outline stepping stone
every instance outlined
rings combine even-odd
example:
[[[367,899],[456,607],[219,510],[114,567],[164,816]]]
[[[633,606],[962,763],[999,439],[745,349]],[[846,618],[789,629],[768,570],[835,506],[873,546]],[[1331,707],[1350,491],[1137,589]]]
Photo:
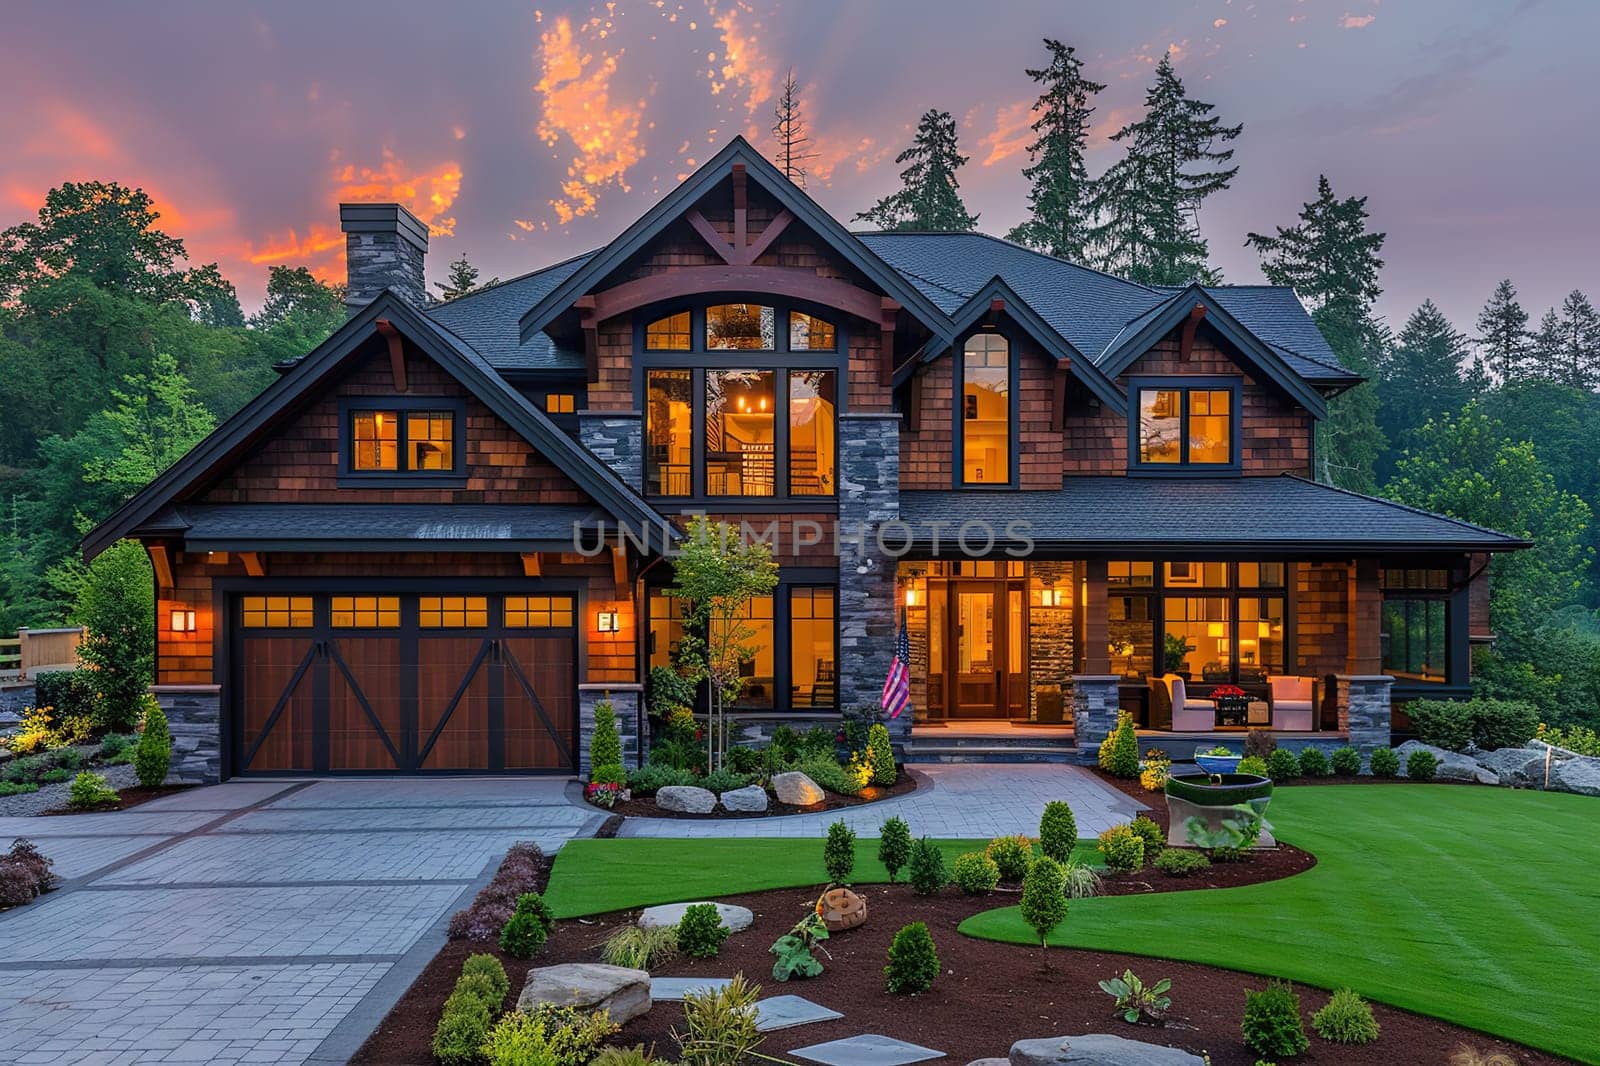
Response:
[[[532,1011],[541,1003],[552,1003],[588,1011],[607,1010],[613,1022],[620,1024],[649,1011],[652,1004],[650,975],[644,971],[597,963],[567,963],[530,970],[517,1004],[517,1010]]]
[[[757,1001],[756,1027],[759,1032],[769,1032],[806,1024],[842,1018],[843,1014],[796,995],[780,995]]]
[[[682,1002],[686,993],[719,990],[729,984],[732,979],[726,978],[676,977],[652,977],[650,990],[652,1001]]]
[[[1086,1034],[1078,1036],[1062,1036],[1016,1041],[1009,1050],[1009,1066],[1204,1066],[1205,1060],[1181,1049],[1133,1040],[1111,1034]]]
[[[678,926],[688,908],[709,901],[691,901],[649,907],[642,911],[637,923],[642,928],[652,928],[666,926]],[[753,914],[748,908],[732,905],[715,903],[723,925],[733,934],[749,928],[753,922]]]
[[[830,1066],[900,1066],[944,1057],[944,1053],[889,1037],[876,1034],[867,1034],[832,1041],[791,1051],[791,1055]]]

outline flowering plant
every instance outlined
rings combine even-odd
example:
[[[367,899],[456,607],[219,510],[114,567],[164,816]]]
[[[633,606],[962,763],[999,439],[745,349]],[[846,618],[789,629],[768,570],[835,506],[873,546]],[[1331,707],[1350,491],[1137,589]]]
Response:
[[[622,799],[622,787],[613,782],[590,782],[585,788],[585,798],[590,802],[610,810]]]
[[[1209,696],[1212,700],[1244,698],[1248,695],[1242,688],[1231,684],[1222,684],[1214,688]]]

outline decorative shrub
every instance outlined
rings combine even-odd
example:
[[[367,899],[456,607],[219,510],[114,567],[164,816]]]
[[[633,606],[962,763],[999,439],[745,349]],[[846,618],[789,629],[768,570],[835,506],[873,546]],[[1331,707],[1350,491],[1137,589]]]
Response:
[[[524,893],[534,891],[538,887],[542,856],[540,850],[532,843],[520,842],[511,847],[490,883],[478,893],[469,907],[454,914],[449,922],[448,935],[451,940],[464,939],[485,942],[495,941],[511,917],[518,897]]]
[[[920,895],[933,895],[942,890],[949,880],[943,854],[936,844],[926,837],[922,837],[912,846],[909,863],[909,880],[915,892]]]
[[[1244,747],[1244,756],[1255,756],[1265,761],[1277,748],[1277,741],[1269,728],[1253,728],[1248,730]]]
[[[1326,755],[1319,749],[1315,747],[1307,747],[1300,752],[1298,763],[1301,774],[1307,777],[1322,777],[1329,776],[1332,771],[1330,763]]]
[[[30,794],[39,791],[39,785],[31,782],[0,781],[0,798],[23,794]]]
[[[153,675],[155,652],[154,615],[154,579],[148,555],[138,542],[123,540],[100,554],[90,565],[71,612],[74,619],[86,628],[77,653],[84,666],[92,668],[98,698],[95,724],[101,729],[125,731],[137,721]]]
[[[1164,849],[1166,842],[1166,835],[1157,823],[1142,814],[1134,818],[1129,824],[1130,829],[1144,842],[1144,857],[1148,860],[1152,860]]]
[[[736,974],[728,984],[720,988],[686,992],[684,996],[685,1029],[682,1033],[673,1028],[672,1035],[680,1047],[683,1066],[740,1066],[764,1039],[757,1029],[755,1002],[761,988],[748,982],[742,974]]]
[[[1138,741],[1132,716],[1128,711],[1119,711],[1116,728],[1101,744],[1098,754],[1099,766],[1114,776],[1122,778],[1133,778],[1139,775]]]
[[[824,848],[824,862],[830,881],[837,884],[848,884],[852,872],[855,855],[856,834],[841,819],[830,825]]]
[[[772,970],[774,979],[784,983],[794,977],[807,978],[819,976],[823,971],[823,964],[812,952],[830,936],[820,911],[821,905],[820,899],[816,907],[771,946],[769,952],[777,957]]]
[[[1523,745],[1538,733],[1538,711],[1533,704],[1520,701],[1475,698],[1463,701],[1416,700],[1408,704],[1406,709],[1418,739],[1424,743],[1454,751],[1463,751],[1471,744],[1486,749]]]
[[[731,933],[723,923],[716,906],[710,902],[688,906],[677,928],[677,946],[682,953],[697,958],[709,958],[717,955],[723,942]]]
[[[1399,767],[1399,761],[1397,753],[1392,748],[1379,748],[1374,750],[1370,758],[1370,767],[1374,776],[1382,778],[1393,778],[1397,776]]]
[[[1097,870],[1087,864],[1068,860],[1063,866],[1065,887],[1065,893],[1068,899],[1079,899],[1091,897],[1099,893],[1101,880],[1100,875]]]
[[[940,965],[933,939],[925,923],[919,921],[908,924],[896,933],[888,952],[888,963],[884,970],[888,991],[899,994],[915,994],[928,991],[939,972]]]
[[[1033,843],[1031,839],[1022,835],[993,838],[986,847],[986,854],[997,864],[1002,881],[1013,883],[1021,882],[1034,860]]]
[[[953,864],[953,879],[963,893],[974,896],[987,894],[997,886],[1000,880],[999,870],[995,862],[982,852],[969,852],[958,857]]]
[[[1066,918],[1068,904],[1065,892],[1065,873],[1061,865],[1045,855],[1033,863],[1024,879],[1019,907],[1022,917],[1039,936],[1041,945],[1046,945],[1049,933]]]
[[[542,1002],[528,1017],[542,1028],[544,1040],[552,1057],[552,1066],[585,1066],[594,1058],[603,1042],[620,1030],[621,1026],[611,1021],[607,1011],[588,1012],[572,1007]],[[493,1034],[486,1050],[491,1066],[527,1066],[530,1060],[524,1057],[496,1058],[492,1049]]]
[[[831,754],[820,758],[808,758],[796,766],[822,788],[841,795],[852,796],[857,795],[861,788],[860,780],[837,762]]]
[[[1300,777],[1300,763],[1295,754],[1287,749],[1280,748],[1273,751],[1267,760],[1268,775],[1275,784],[1285,784]]]
[[[628,778],[627,772],[619,765],[596,765],[590,772],[590,784],[601,785],[608,785],[620,788],[626,785]]]
[[[753,778],[725,767],[708,773],[695,783],[716,794],[745,787],[753,782]]]
[[[1238,765],[1237,772],[1241,774],[1250,774],[1262,777],[1269,777],[1269,769],[1266,759],[1258,755],[1245,755]]]
[[[886,820],[880,830],[880,841],[877,854],[878,858],[888,873],[891,884],[895,882],[899,871],[908,863],[912,849],[912,839],[909,826],[902,818],[895,816]]]
[[[31,902],[38,894],[33,880],[30,874],[20,866],[0,861],[0,907],[9,907],[25,905]]]
[[[28,840],[19,838],[13,844],[9,851],[0,857],[0,906],[13,906],[26,904],[52,887],[54,878],[51,872],[52,861],[46,857]]]
[[[1209,869],[1211,865],[1210,860],[1200,852],[1167,847],[1158,855],[1152,865],[1161,872],[1174,877],[1184,877]]]
[[[510,982],[503,965],[498,958],[491,954],[479,953],[469,956],[463,965],[461,977],[474,977],[487,981],[489,985],[491,1006],[497,1009],[501,1006],[510,990]]]
[[[171,753],[171,739],[167,721],[163,711],[153,697],[146,696],[143,726],[134,755],[135,772],[140,785],[147,788],[156,788],[162,785],[168,773]]]
[[[469,985],[452,993],[445,1003],[433,1037],[432,1050],[435,1058],[446,1066],[465,1066],[481,1061],[481,1052],[490,1030],[493,1018],[490,1006],[476,988]]]
[[[557,1066],[558,1060],[550,1042],[544,1021],[532,1015],[516,1011],[506,1015],[493,1025],[485,1035],[481,1048],[481,1055],[470,1061],[484,1062],[491,1066]]]
[[[602,947],[602,959],[606,963],[627,968],[651,971],[675,957],[678,952],[678,932],[675,926],[657,926],[649,928],[628,925],[620,927],[607,938]]]
[[[672,667],[663,665],[652,668],[649,675],[647,697],[650,714],[664,720],[672,709],[692,706],[696,698],[695,685]]]
[[[1135,872],[1141,869],[1144,863],[1145,845],[1143,838],[1127,824],[1111,826],[1099,835],[1099,848],[1108,867],[1114,870],[1126,872]]]
[[[1146,751],[1140,775],[1141,787],[1149,791],[1161,791],[1170,775],[1171,757],[1159,748],[1153,748]]]
[[[751,747],[737,746],[728,750],[725,757],[725,768],[750,780],[760,775],[765,765],[765,758],[761,751]]]
[[[836,762],[838,758],[837,749],[838,736],[832,731],[822,726],[814,726],[799,738],[798,757],[801,762],[824,759],[830,759]]]
[[[66,782],[71,776],[70,772],[66,768],[57,767],[44,772],[39,779],[42,784],[51,784]]]
[[[80,772],[74,780],[69,792],[69,806],[75,809],[88,809],[119,801],[118,793],[108,785],[105,778],[99,774],[86,770]]]
[[[590,739],[590,761],[592,766],[604,768],[622,765],[622,750],[614,706],[608,697],[599,701],[595,706],[593,730]]]
[[[1438,760],[1431,752],[1421,749],[1416,749],[1409,754],[1406,761],[1406,775],[1409,779],[1420,782],[1427,782],[1433,780],[1438,764]]]
[[[1304,1053],[1310,1045],[1299,1014],[1299,997],[1287,983],[1272,980],[1264,991],[1246,990],[1244,1012],[1241,1029],[1244,1042],[1255,1053],[1271,1059],[1288,1058]]]
[[[1356,748],[1349,746],[1344,746],[1335,750],[1330,757],[1330,765],[1333,773],[1343,776],[1355,776],[1360,774],[1362,762],[1360,753]]]
[[[654,1066],[656,1061],[641,1044],[629,1048],[603,1047],[589,1066]]]
[[[1342,988],[1335,991],[1327,1004],[1312,1016],[1313,1029],[1324,1039],[1341,1044],[1364,1044],[1376,1041],[1381,1031],[1369,1004],[1352,989]]]
[[[661,788],[674,785],[689,785],[695,783],[695,777],[690,771],[668,765],[653,762],[645,767],[627,773],[626,785],[635,796],[655,794]]]
[[[800,737],[793,728],[787,725],[779,725],[773,731],[767,747],[768,752],[784,765],[789,765],[798,761],[800,756]]]
[[[1041,818],[1039,843],[1043,853],[1061,863],[1069,861],[1077,840],[1077,829],[1074,815],[1069,804],[1063,801],[1050,801],[1046,805]]]
[[[51,753],[49,757],[55,764],[57,768],[73,771],[80,769],[88,762],[82,751],[75,747],[65,747]]]
[[[1537,728],[1535,738],[1553,746],[1563,748],[1581,755],[1600,756],[1600,735],[1593,729],[1578,725],[1573,725],[1564,729],[1559,727],[1549,727],[1542,723]]]
[[[704,745],[691,738],[682,738],[669,735],[655,744],[650,753],[648,760],[650,767],[660,766],[693,773],[703,773],[706,768],[706,753]]]
[[[1148,987],[1130,970],[1125,970],[1121,977],[1098,981],[1099,987],[1114,999],[1114,1009],[1126,1021],[1135,1025],[1141,1021],[1160,1022],[1171,1005],[1171,999],[1166,993],[1170,990],[1172,981],[1165,978]]]
[[[525,892],[517,897],[513,913],[502,930],[499,945],[507,954],[520,959],[529,959],[544,946],[554,922],[552,913],[538,892]]]
[[[62,718],[80,716],[93,718],[96,711],[97,693],[93,671],[80,668],[66,671],[48,671],[35,675],[35,701],[38,706],[53,708],[56,715]]]
[[[875,723],[868,730],[868,751],[872,774],[871,784],[881,787],[889,787],[895,783],[897,775],[890,735],[886,726],[881,723]]]

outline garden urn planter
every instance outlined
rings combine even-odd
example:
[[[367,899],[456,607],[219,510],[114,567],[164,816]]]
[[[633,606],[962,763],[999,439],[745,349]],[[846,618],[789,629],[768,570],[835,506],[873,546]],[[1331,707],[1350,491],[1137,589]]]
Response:
[[[834,933],[852,929],[864,923],[867,917],[867,905],[865,899],[848,889],[834,888],[825,892],[819,901],[819,912],[828,931]]]
[[[1237,817],[1236,804],[1248,804],[1263,814],[1273,792],[1273,782],[1268,778],[1256,775],[1231,773],[1215,777],[1203,774],[1189,774],[1169,777],[1164,789],[1169,816],[1168,844],[1172,846],[1188,846],[1186,824],[1189,817],[1198,817],[1212,830],[1220,829],[1222,821]],[[1263,828],[1251,848],[1270,848],[1276,846],[1276,840]]]
[[[1238,766],[1242,758],[1242,754],[1232,753],[1225,755],[1211,755],[1202,753],[1204,749],[1199,749],[1194,756],[1194,761],[1199,768],[1208,774],[1233,774],[1237,772]]]

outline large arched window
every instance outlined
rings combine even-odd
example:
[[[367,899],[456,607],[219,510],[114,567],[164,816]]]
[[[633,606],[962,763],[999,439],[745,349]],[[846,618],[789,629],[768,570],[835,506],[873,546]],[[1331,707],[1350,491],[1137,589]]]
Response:
[[[1006,484],[1010,482],[1011,452],[1011,377],[1009,345],[1005,337],[993,332],[973,334],[965,343],[962,356],[962,398],[960,414],[962,457],[962,482],[969,485]]]

